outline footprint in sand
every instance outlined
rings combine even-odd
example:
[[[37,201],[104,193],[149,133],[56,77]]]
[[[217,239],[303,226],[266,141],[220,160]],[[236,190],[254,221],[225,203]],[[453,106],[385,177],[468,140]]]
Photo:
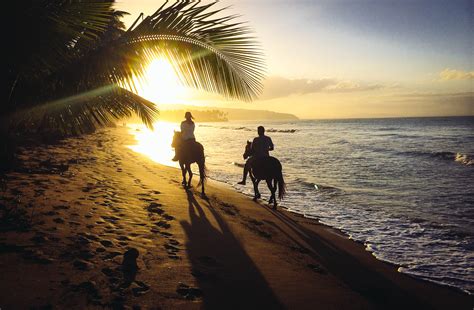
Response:
[[[189,300],[194,300],[198,298],[202,297],[203,294],[201,290],[197,288],[191,287],[183,283],[179,283],[177,288],[176,291],[179,295]]]
[[[66,210],[70,208],[69,206],[65,205],[60,205],[56,206],[53,206],[53,209],[56,210]]]
[[[102,219],[110,223],[116,224],[116,223],[120,218],[113,216],[101,216]]]
[[[170,244],[176,246],[180,244],[180,242],[174,239],[169,239],[168,242]]]
[[[177,240],[173,239],[169,239],[165,245],[163,246],[166,250],[168,254],[168,257],[172,259],[180,259],[180,258],[177,254],[181,249],[178,247],[180,243]]]
[[[163,219],[167,221],[171,221],[175,219],[174,217],[165,213],[165,214],[162,215]]]
[[[327,274],[326,270],[323,269],[320,265],[312,264],[308,264],[307,267],[308,267],[315,272],[319,273],[320,274]]]
[[[42,214],[47,216],[51,216],[58,215],[58,212],[54,211],[46,211],[48,212],[43,212]]]
[[[104,257],[105,260],[109,260],[112,259],[117,256],[121,255],[122,253],[116,251],[112,251],[112,252],[107,253]]]
[[[193,268],[191,274],[195,277],[201,280],[211,281],[215,281],[218,277],[219,269],[221,265],[215,258],[208,256],[201,256],[196,259],[193,264]]]
[[[107,240],[102,240],[98,242],[105,247],[112,247],[113,245],[113,243],[111,241]]]
[[[159,221],[155,223],[157,226],[165,229],[169,229],[171,226],[170,224],[165,221]]]
[[[156,228],[152,228],[151,231],[151,232],[160,234],[162,236],[166,238],[169,238],[173,236],[173,234],[166,232],[160,230]]]

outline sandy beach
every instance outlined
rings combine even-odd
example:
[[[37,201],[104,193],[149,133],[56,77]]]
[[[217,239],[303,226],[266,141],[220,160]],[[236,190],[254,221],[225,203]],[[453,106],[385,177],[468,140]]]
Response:
[[[100,309],[104,308],[155,309],[280,309],[473,309],[473,297],[454,289],[419,280],[397,272],[398,267],[377,260],[359,244],[338,231],[312,220],[279,209],[275,212],[263,202],[258,203],[222,184],[210,180],[207,184],[208,199],[202,199],[196,190],[185,191],[180,184],[181,172],[176,169],[160,165],[126,147],[134,143],[126,127],[104,129],[94,134],[68,139],[53,145],[23,148],[19,154],[19,166],[2,177],[0,188],[0,309]]]

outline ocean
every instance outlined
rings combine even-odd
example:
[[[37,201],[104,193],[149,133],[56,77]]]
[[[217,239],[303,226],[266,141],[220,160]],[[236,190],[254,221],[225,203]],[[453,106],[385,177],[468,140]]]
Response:
[[[423,279],[455,287],[474,294],[474,117],[440,117],[429,118],[352,119],[346,120],[255,121],[215,123],[200,123],[197,119],[196,138],[205,146],[206,160],[210,178],[230,184],[237,190],[248,195],[253,195],[251,181],[245,186],[235,184],[241,179],[243,162],[242,156],[246,142],[256,136],[256,126],[263,125],[275,144],[272,155],[281,161],[289,195],[278,206],[341,230],[354,240],[362,243],[377,258],[400,266],[399,271]],[[178,166],[169,159],[174,155],[170,145],[173,129],[178,129],[178,124],[158,122],[153,132],[140,125],[129,125],[130,131],[137,139],[137,144],[129,147],[165,165]],[[266,185],[261,183],[262,199],[268,199]]]

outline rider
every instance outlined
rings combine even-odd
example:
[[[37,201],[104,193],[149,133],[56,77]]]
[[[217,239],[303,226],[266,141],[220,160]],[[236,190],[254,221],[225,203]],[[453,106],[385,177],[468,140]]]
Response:
[[[260,158],[269,157],[269,151],[274,150],[274,146],[271,138],[265,135],[265,129],[262,125],[257,128],[258,133],[258,137],[254,138],[254,139],[251,145],[252,155],[247,161],[244,167],[243,176],[243,180],[237,184],[245,185],[247,176],[252,164],[256,160],[254,159]]]
[[[194,117],[192,115],[189,111],[185,113],[185,120],[181,123],[180,127],[182,136],[182,143],[183,143],[181,147],[175,147],[175,155],[173,159],[171,160],[175,161],[178,161],[179,159],[181,148],[185,147],[188,144],[196,141],[195,138],[194,134],[195,124],[193,121]]]

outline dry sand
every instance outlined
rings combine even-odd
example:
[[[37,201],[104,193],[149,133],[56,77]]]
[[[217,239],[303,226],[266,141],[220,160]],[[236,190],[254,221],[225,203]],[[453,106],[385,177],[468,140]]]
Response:
[[[134,143],[124,127],[101,130],[95,134],[66,140],[54,146],[22,148],[20,166],[3,177],[0,190],[0,306],[1,310],[30,308],[87,309],[117,308],[150,309],[198,308],[217,309],[384,309],[388,308],[407,309],[473,309],[473,297],[456,290],[415,279],[397,272],[397,267],[378,261],[359,244],[352,241],[336,230],[282,210],[274,211],[263,203],[259,204],[221,184],[211,181],[207,184],[209,200],[201,199],[195,190],[185,191],[180,185],[180,171],[154,163],[147,158],[128,149],[125,145]]]

